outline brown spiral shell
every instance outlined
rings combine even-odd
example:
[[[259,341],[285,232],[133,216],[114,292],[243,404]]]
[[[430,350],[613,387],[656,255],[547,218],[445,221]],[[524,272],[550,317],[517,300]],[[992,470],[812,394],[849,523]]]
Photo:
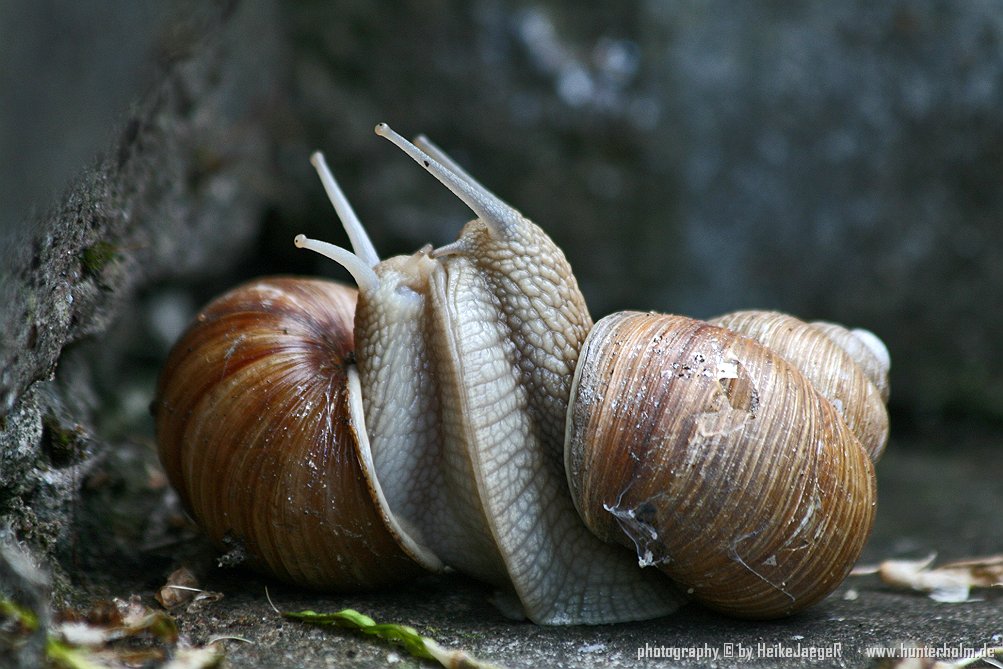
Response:
[[[830,401],[876,463],[887,445],[889,422],[885,405],[887,401],[887,368],[882,369],[873,355],[865,356],[867,349],[850,331],[832,323],[807,323],[784,313],[751,310],[730,313],[708,321],[751,338],[775,352],[797,367],[808,379],[817,391]]]
[[[600,537],[636,550],[642,565],[657,565],[694,598],[715,609],[741,617],[769,618],[789,614],[823,598],[841,582],[856,560],[871,529],[877,500],[873,463],[844,420],[797,368],[768,348],[724,328],[680,316],[623,312],[599,320],[586,340],[576,372],[568,418],[565,456],[569,483],[577,507],[587,525]]]
[[[197,317],[171,351],[160,378],[154,408],[160,458],[186,509],[220,548],[242,547],[251,566],[290,582],[325,589],[357,589],[406,579],[421,571],[416,553],[387,509],[374,476],[358,391],[353,391],[353,325],[357,290],[337,283],[312,279],[273,277],[246,283],[213,300]]]

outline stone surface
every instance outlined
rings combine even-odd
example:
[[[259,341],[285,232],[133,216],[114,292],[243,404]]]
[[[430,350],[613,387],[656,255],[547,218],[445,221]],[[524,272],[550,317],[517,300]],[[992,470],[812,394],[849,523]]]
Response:
[[[266,157],[271,138],[255,115],[274,91],[274,70],[260,65],[274,61],[275,33],[262,33],[251,52],[245,43],[268,26],[267,5],[255,5],[240,14],[209,6],[160,25],[161,73],[147,93],[129,110],[115,138],[90,167],[83,165],[62,199],[30,224],[5,229],[0,284],[0,512],[4,528],[51,559],[72,530],[78,490],[116,437],[105,430],[130,382],[101,375],[111,371],[136,374],[136,356],[151,355],[151,325],[135,319],[137,291],[156,282],[193,276],[210,277],[228,263],[233,264],[261,219],[262,199],[260,185],[269,181]],[[79,34],[100,35],[103,25],[100,15]]]
[[[507,667],[748,667],[871,667],[863,652],[869,648],[896,648],[899,643],[980,650],[985,646],[1003,646],[1003,594],[995,590],[974,591],[972,601],[958,604],[938,603],[919,593],[892,590],[872,576],[850,577],[832,596],[798,616],[773,622],[736,621],[690,606],[669,617],[646,622],[604,626],[543,627],[504,618],[490,602],[491,589],[459,576],[432,578],[395,591],[364,594],[326,595],[298,590],[234,570],[215,568],[215,560],[205,554],[185,560],[202,575],[201,587],[225,594],[220,601],[194,603],[175,612],[184,634],[195,644],[223,635],[250,640],[225,642],[229,667],[336,667],[435,666],[410,659],[402,649],[356,634],[283,620],[272,610],[265,589],[279,610],[331,612],[352,607],[379,621],[411,625],[440,642]],[[996,475],[1003,461],[992,435],[944,434],[921,441],[893,440],[878,468],[880,499],[875,531],[860,561],[866,565],[892,557],[920,558],[936,551],[941,561],[999,552],[995,517],[1002,501]],[[694,658],[674,660],[656,655],[702,648],[726,652],[729,643],[736,656],[711,662]],[[953,440],[971,456],[962,460],[943,449],[946,440]],[[833,653],[833,657],[777,658],[776,653]],[[143,594],[161,584],[150,573]],[[167,562],[157,576],[162,579],[175,563]],[[738,659],[739,646],[753,655]]]

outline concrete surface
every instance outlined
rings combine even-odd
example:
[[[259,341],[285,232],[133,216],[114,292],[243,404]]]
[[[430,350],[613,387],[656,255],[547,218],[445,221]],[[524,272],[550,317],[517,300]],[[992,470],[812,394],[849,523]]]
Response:
[[[275,605],[284,611],[357,609],[379,621],[410,625],[445,645],[462,648],[480,659],[511,667],[580,667],[584,668],[689,666],[742,667],[846,667],[875,666],[863,653],[870,647],[896,647],[899,643],[979,650],[985,645],[1003,647],[1003,591],[973,591],[972,601],[958,604],[938,603],[919,593],[895,591],[871,576],[851,577],[827,600],[796,617],[770,622],[737,621],[689,605],[671,617],[639,623],[590,627],[542,627],[506,619],[489,602],[491,589],[459,576],[430,578],[394,592],[331,596],[301,591],[237,570],[215,568],[214,561],[204,555],[186,561],[205,574],[203,588],[224,593],[220,601],[195,603],[176,613],[184,634],[197,644],[219,636],[237,636],[251,641],[225,641],[228,667],[291,669],[298,667],[401,667],[434,666],[409,658],[401,649],[351,632],[318,628],[279,618],[264,595],[266,586]],[[966,434],[962,431],[929,438],[894,439],[879,466],[879,508],[875,529],[861,560],[862,565],[890,558],[916,558],[935,552],[944,560],[997,553],[1001,550],[998,516],[1003,500],[997,472],[1003,471],[1003,456],[993,435]],[[153,552],[145,564],[163,566],[155,575],[162,578],[179,554],[191,553],[191,544],[170,552]],[[716,661],[665,657],[690,648],[722,653]],[[135,586],[138,592],[160,583],[148,572]],[[120,580],[114,590],[121,596],[133,592]],[[803,653],[803,657],[776,658],[776,652]],[[100,535],[78,539],[82,542],[102,540]],[[810,657],[810,653],[832,653],[831,657]],[[729,648],[737,657],[723,657]]]

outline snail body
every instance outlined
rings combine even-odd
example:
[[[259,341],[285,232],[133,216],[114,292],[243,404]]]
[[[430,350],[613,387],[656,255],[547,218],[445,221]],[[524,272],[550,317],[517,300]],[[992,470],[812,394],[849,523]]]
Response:
[[[590,623],[648,618],[672,611],[681,601],[669,583],[637,569],[630,556],[598,539],[583,526],[566,491],[562,443],[568,393],[578,351],[592,322],[565,256],[541,229],[458,170],[430,144],[423,143],[446,162],[411,144],[383,125],[376,131],[395,143],[451,190],[478,215],[451,245],[375,263],[358,244],[353,253],[300,237],[296,244],[325,254],[346,266],[358,280],[360,293],[355,335],[365,403],[371,408],[395,379],[410,378],[412,386],[427,391],[420,402],[426,409],[408,417],[392,414],[385,420],[374,415],[386,409],[368,408],[367,425],[380,423],[370,431],[375,461],[388,449],[431,448],[440,465],[420,472],[411,486],[418,496],[402,495],[394,511],[425,545],[448,565],[489,582],[512,594],[526,616],[540,623]],[[407,354],[386,356],[385,330],[390,322],[401,335],[394,346]],[[339,211],[354,240],[366,236],[360,225],[342,204]],[[441,441],[423,446],[409,435],[424,434],[430,421]],[[424,369],[435,383],[421,383],[413,374]],[[400,309],[403,294],[412,310]]]
[[[345,266],[359,284],[352,329],[319,326],[344,346],[310,371],[326,379],[326,399],[278,400],[280,391],[303,397],[281,358],[248,346],[240,328],[255,328],[258,311],[242,305],[227,327],[210,328],[217,306],[205,311],[171,353],[155,401],[161,458],[188,509],[216,542],[235,535],[264,570],[294,582],[325,588],[360,588],[379,582],[380,550],[395,578],[448,566],[494,584],[532,621],[547,624],[601,623],[650,618],[671,612],[690,596],[737,616],[782,616],[823,597],[844,578],[869,531],[874,511],[873,465],[853,429],[864,428],[876,459],[885,443],[888,422],[866,412],[885,410],[877,383],[852,392],[836,382],[827,390],[815,389],[816,378],[870,377],[859,371],[804,374],[759,332],[786,332],[801,325],[761,326],[766,317],[732,318],[750,324],[747,334],[681,317],[654,316],[658,341],[682,337],[676,357],[694,354],[687,337],[703,340],[705,363],[697,379],[669,381],[680,366],[661,345],[636,347],[640,362],[631,365],[622,351],[631,328],[610,327],[609,319],[632,322],[636,315],[616,314],[594,326],[566,258],[542,230],[487,190],[426,139],[411,144],[382,124],[376,131],[400,147],[469,206],[477,216],[451,245],[381,260],[318,153],[313,160],[352,243],[352,251],[299,236],[296,245],[323,253]],[[383,538],[365,546],[299,542],[276,558],[282,532],[305,533],[272,501],[274,516],[250,524],[226,505],[240,506],[238,477],[256,479],[243,487],[261,494],[267,467],[313,470],[305,487],[315,490],[359,484],[351,503],[326,498],[324,513],[301,508],[293,515],[329,514],[316,533],[358,537],[360,521]],[[205,425],[268,424],[264,412],[303,414],[324,401],[342,430],[334,441],[309,420],[205,433]],[[231,366],[271,365],[272,375],[252,386],[270,392],[272,406],[206,398],[238,396]],[[668,405],[708,446],[667,447],[680,439],[643,424],[642,419]],[[819,334],[836,365],[872,364],[867,340],[852,336],[846,345],[831,343],[838,334]],[[206,495],[211,475],[200,466],[236,466],[268,450],[268,465],[240,466],[226,495]],[[336,451],[358,465],[339,480],[317,467],[318,456]],[[715,518],[740,524],[706,539],[685,535]],[[701,474],[722,465],[723,473],[686,482],[681,463]],[[304,450],[280,452],[282,438],[301,442]],[[252,288],[242,301],[272,305]],[[291,479],[285,493],[291,506],[300,484]],[[604,403],[641,412],[606,414]],[[283,324],[268,335],[280,341],[291,332]],[[339,569],[329,569],[324,554],[334,550]],[[658,563],[671,578],[638,566]],[[701,561],[717,563],[709,576],[699,570]],[[288,561],[310,563],[309,570],[291,569]],[[856,411],[859,398],[870,400],[867,411]],[[210,454],[214,448],[227,453],[225,462]],[[743,351],[741,364],[724,352]],[[617,389],[600,384],[618,378]]]

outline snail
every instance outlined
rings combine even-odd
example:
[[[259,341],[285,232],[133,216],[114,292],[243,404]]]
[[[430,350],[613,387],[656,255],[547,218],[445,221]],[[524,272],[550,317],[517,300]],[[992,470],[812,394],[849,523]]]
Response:
[[[322,253],[349,269],[359,288],[306,278],[265,278],[237,288],[206,306],[170,352],[154,400],[159,455],[187,510],[218,545],[237,541],[255,567],[294,583],[324,589],[361,589],[411,578],[415,573],[456,569],[496,586],[513,612],[541,624],[607,623],[652,618],[670,613],[691,598],[735,616],[776,618],[824,598],[847,575],[871,529],[876,497],[873,465],[887,441],[887,351],[874,335],[761,311],[732,314],[711,323],[660,314],[613,313],[594,325],[564,254],[541,229],[486,189],[425,137],[409,142],[382,123],[375,132],[392,142],[446,186],[476,214],[454,243],[381,260],[319,153],[311,159],[348,234],[353,251],[297,235],[295,245]]]
[[[441,569],[439,561],[413,542],[393,519],[373,471],[372,458],[363,424],[358,375],[350,361],[353,353],[352,324],[356,301],[356,289],[327,281],[275,277],[252,281],[219,297],[206,307],[174,348],[165,365],[155,404],[160,460],[185,506],[218,546],[235,541],[257,566],[285,580],[321,588],[337,583],[370,588],[417,575],[422,568]],[[290,437],[310,433],[310,440]]]
[[[566,455],[569,487],[586,524],[597,535],[635,549],[643,565],[656,565],[705,605],[736,616],[766,618],[789,614],[823,598],[843,580],[863,547],[874,519],[876,491],[872,458],[848,422],[796,366],[773,350],[730,329],[680,316],[623,312],[600,319],[585,342],[573,384]],[[786,331],[814,331],[811,326],[779,314],[746,313],[720,320],[781,321]],[[873,452],[879,454],[885,438],[873,435],[875,421],[858,420],[857,431],[874,437]],[[815,370],[820,386],[838,387],[844,375]],[[856,406],[843,413],[858,418]]]

